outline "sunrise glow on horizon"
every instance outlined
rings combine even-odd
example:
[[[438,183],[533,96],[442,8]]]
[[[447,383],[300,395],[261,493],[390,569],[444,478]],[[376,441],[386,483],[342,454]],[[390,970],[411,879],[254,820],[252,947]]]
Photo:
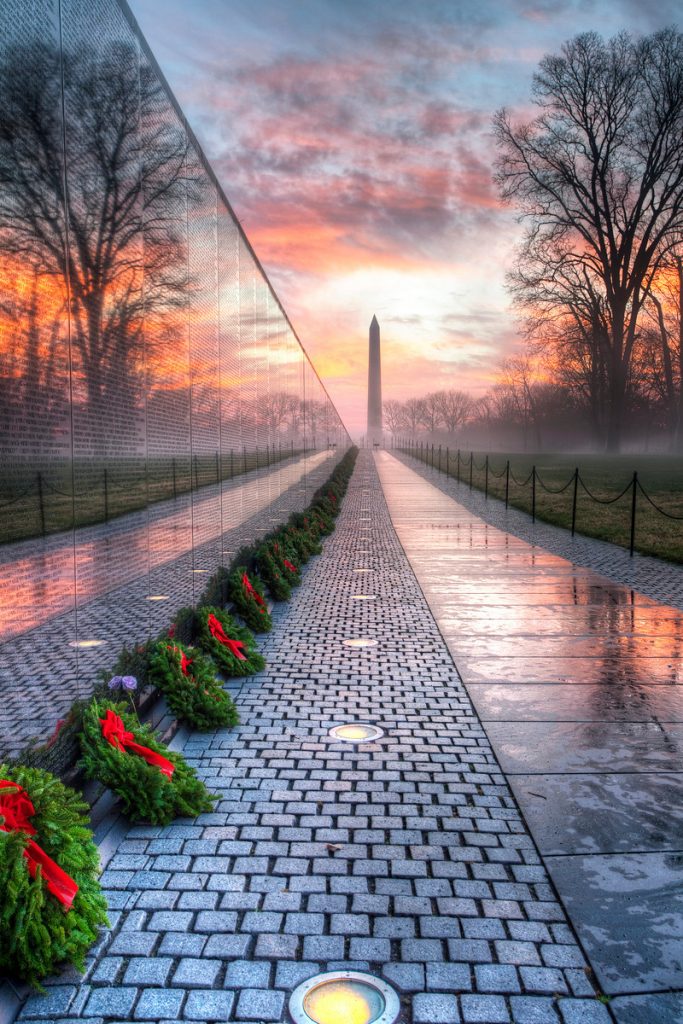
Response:
[[[512,210],[502,207],[490,174],[495,155],[490,125],[493,112],[505,104],[523,118],[531,113],[530,81],[540,58],[580,31],[647,33],[677,20],[677,7],[669,0],[650,12],[633,0],[531,0],[404,3],[315,0],[247,3],[243,0],[130,0],[132,9],[299,336],[350,432],[356,437],[365,430],[368,325],[374,313],[382,326],[383,399],[403,399],[441,388],[463,388],[478,396],[490,386],[502,358],[516,349],[518,332],[504,285],[520,230]]]

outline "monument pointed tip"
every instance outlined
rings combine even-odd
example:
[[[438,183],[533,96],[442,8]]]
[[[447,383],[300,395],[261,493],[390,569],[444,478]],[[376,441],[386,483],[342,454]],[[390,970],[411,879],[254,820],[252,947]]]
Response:
[[[373,314],[371,324],[377,324],[378,326],[378,322],[376,316],[376,315]]]

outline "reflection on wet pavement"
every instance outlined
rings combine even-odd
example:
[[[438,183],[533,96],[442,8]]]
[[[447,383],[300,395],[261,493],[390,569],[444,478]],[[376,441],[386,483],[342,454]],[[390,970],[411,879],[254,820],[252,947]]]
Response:
[[[612,994],[683,990],[683,682],[683,614],[487,525],[385,451],[375,456],[393,523],[488,734],[605,992]],[[614,1007],[618,1020],[640,1022],[638,1004],[619,1000]],[[642,1004],[643,1013],[660,1013],[656,995],[654,1004]]]
[[[140,578],[142,568],[148,573],[240,525],[260,509],[266,509],[271,502],[270,490],[262,475],[253,473],[247,482],[208,487],[121,517],[108,523],[51,536],[5,545],[0,548],[0,643],[5,641],[56,615],[73,608],[75,592],[78,605]],[[326,451],[277,466],[267,476],[277,481],[276,495],[293,486],[331,455]]]

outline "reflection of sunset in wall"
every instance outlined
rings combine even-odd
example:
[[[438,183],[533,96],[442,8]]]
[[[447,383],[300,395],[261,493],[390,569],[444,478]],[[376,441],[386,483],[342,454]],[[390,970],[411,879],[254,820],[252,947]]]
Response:
[[[279,4],[268,0],[253,9],[238,0],[199,0],[189,8],[178,0],[132,0],[132,8],[200,137],[235,208],[343,416],[358,435],[365,430],[366,329],[373,312],[393,339],[383,365],[384,399],[401,399],[440,388],[465,388],[478,397],[492,382],[500,359],[514,351],[518,334],[503,285],[519,235],[513,212],[502,207],[491,179],[494,148],[491,133],[491,113],[506,104],[523,117],[530,113],[530,81],[540,58],[580,31],[596,30],[607,36],[621,29],[647,33],[677,20],[677,6],[668,0],[653,9],[614,0],[570,1],[564,4],[468,2],[444,5],[436,2],[363,5],[330,1]]]

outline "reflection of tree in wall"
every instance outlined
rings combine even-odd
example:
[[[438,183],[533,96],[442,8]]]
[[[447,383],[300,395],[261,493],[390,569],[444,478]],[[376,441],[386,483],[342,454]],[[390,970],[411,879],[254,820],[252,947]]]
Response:
[[[324,433],[326,421],[326,406],[325,402],[317,400],[309,400],[305,402],[305,433],[307,446],[319,447],[322,442],[322,434]]]
[[[14,51],[0,68],[0,91],[4,104],[0,121],[0,260],[16,267],[16,281],[24,277],[52,281],[52,321],[32,325],[31,289],[18,288],[14,309],[2,308],[3,317],[14,316],[21,329],[14,339],[24,346],[23,377],[10,379],[17,397],[28,388],[45,384],[45,360],[49,364],[55,339],[68,307],[74,373],[83,381],[82,399],[94,410],[104,410],[115,395],[142,378],[143,320],[164,315],[169,330],[173,319],[165,315],[184,303],[188,285],[183,230],[188,186],[186,168],[187,139],[176,120],[157,115],[165,107],[161,87],[151,71],[140,66],[135,48],[117,43],[94,56],[84,48],[64,56],[61,68],[58,52],[43,45]],[[66,126],[61,124],[63,74]],[[161,333],[152,344],[162,344]]]

